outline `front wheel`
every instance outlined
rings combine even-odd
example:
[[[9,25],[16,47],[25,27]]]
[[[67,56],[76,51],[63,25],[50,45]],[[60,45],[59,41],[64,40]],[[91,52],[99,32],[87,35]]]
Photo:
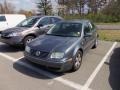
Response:
[[[31,42],[35,37],[33,36],[27,36],[24,40],[24,45],[26,45],[26,44]]]
[[[82,63],[82,52],[80,51],[79,50],[73,59],[73,64],[72,71],[77,71],[80,67]]]

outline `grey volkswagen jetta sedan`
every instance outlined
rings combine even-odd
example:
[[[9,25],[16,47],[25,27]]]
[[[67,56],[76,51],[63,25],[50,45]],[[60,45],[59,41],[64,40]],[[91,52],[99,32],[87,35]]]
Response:
[[[98,35],[96,31],[96,28],[94,24],[88,20],[74,20],[72,21],[64,21],[60,22],[55,25],[48,31],[46,35],[41,36],[37,38],[28,44],[27,45],[25,49],[24,55],[26,59],[34,63],[44,66],[48,67],[48,68],[58,72],[62,72],[71,70],[75,71],[79,69],[81,65],[82,61],[83,54],[84,56],[88,50],[92,48],[96,48],[98,43],[97,37]]]
[[[10,28],[1,32],[1,34],[0,41],[7,44],[12,45],[26,45],[26,43],[28,43],[32,40],[38,36],[43,34],[47,32],[54,24],[64,19],[60,18],[62,17],[56,16],[34,16],[30,17],[26,19],[19,24],[15,27],[14,28]]]

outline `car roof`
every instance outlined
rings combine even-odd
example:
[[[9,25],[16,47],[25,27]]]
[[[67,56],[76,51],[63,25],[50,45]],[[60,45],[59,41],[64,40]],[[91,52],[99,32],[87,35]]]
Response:
[[[46,16],[42,15],[44,16],[40,15],[38,16],[30,16],[34,18],[35,18],[39,17],[37,18],[46,17],[54,17],[58,18],[63,19],[62,17],[58,16]]]

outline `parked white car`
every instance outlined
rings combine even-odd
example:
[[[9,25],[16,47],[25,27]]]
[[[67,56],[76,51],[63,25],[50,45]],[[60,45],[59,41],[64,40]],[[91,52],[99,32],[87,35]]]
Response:
[[[21,14],[0,14],[0,31],[2,31],[6,29],[14,27],[18,24],[25,19],[26,19],[26,16]]]

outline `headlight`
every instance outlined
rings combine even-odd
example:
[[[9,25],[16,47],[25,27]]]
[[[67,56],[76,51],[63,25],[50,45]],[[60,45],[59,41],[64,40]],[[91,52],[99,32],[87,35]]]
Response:
[[[30,47],[28,46],[26,46],[25,49],[26,52],[30,53]]]
[[[64,53],[60,52],[54,52],[51,54],[51,58],[63,58],[64,57]]]
[[[12,33],[8,35],[8,37],[19,36],[21,34],[19,33]]]

